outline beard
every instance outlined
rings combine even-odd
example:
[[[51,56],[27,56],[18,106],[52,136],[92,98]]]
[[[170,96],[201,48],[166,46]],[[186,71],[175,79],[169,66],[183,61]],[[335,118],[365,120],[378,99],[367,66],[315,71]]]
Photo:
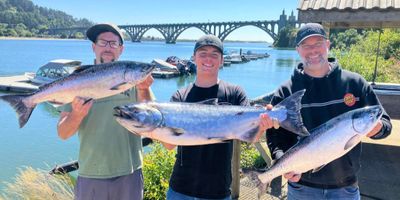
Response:
[[[107,50],[103,52],[100,55],[100,63],[113,62],[116,60],[116,54],[115,56],[114,52],[108,51]],[[104,58],[109,58],[107,59]]]
[[[308,57],[302,59],[303,61],[304,67],[312,68],[324,66],[327,62],[327,58],[324,58],[321,54],[317,59],[313,58],[315,59],[306,58]]]
[[[103,58],[102,56],[100,59],[100,63],[105,63],[104,59]],[[115,61],[115,58],[114,58],[110,61],[113,62]]]

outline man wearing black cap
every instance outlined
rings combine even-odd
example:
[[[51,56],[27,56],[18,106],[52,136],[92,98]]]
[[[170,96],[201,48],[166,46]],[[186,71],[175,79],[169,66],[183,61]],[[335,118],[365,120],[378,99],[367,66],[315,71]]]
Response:
[[[178,146],[176,160],[170,180],[170,187],[167,194],[167,200],[222,199],[231,199],[230,195],[231,176],[231,162],[233,147],[232,140],[225,143],[196,146]],[[224,103],[247,106],[249,103],[243,90],[240,86],[233,85],[218,78],[218,72],[220,67],[223,63],[223,45],[220,39],[213,35],[205,35],[197,40],[194,49],[194,53],[193,57],[197,67],[196,81],[185,88],[179,90],[172,96],[171,101],[178,102],[198,102],[210,99],[217,98],[219,103]],[[265,114],[260,116],[261,122],[258,137],[261,136],[266,129],[273,127],[273,122],[269,116]],[[163,144],[168,149],[172,149],[176,146],[169,144]]]
[[[92,199],[101,200],[109,200],[113,199],[124,200],[128,200],[135,199],[139,200],[143,198],[143,177],[141,169],[142,165],[142,147],[141,138],[132,134],[116,122],[112,115],[114,107],[134,102],[152,100],[152,94],[149,87],[153,83],[153,79],[150,75],[146,80],[130,90],[124,93],[101,99],[91,100],[76,97],[72,103],[62,107],[58,127],[58,133],[60,138],[67,139],[79,131],[79,139],[80,143],[79,156],[79,166],[78,177],[75,189],[75,199],[82,200]],[[95,64],[106,63],[116,61],[122,53],[124,48],[122,34],[118,27],[112,24],[97,24],[87,30],[87,36],[92,42],[92,48],[95,54]]]
[[[312,130],[320,125],[337,116],[351,110],[373,105],[381,105],[372,88],[364,78],[355,73],[343,70],[334,58],[328,58],[328,54],[330,43],[324,30],[320,24],[313,23],[309,23],[304,25],[298,30],[296,40],[297,45],[296,49],[300,56],[302,61],[296,68],[290,80],[276,90],[272,99],[271,104],[275,105],[284,99],[297,91],[306,89],[305,95],[302,99],[302,110],[301,110],[303,121],[308,130]],[[324,166],[318,171],[311,172],[311,171],[301,174],[288,173],[283,176],[288,179],[288,199],[360,199],[360,194],[357,182],[357,173],[360,167],[361,144],[359,144],[342,157],[331,162]],[[276,130],[271,129],[267,130],[267,139],[269,148],[272,153],[273,159],[279,159],[283,154],[286,151],[299,140],[296,135],[281,128]],[[391,131],[391,124],[389,116],[384,112],[380,122],[367,136],[373,139],[379,139],[387,137]]]

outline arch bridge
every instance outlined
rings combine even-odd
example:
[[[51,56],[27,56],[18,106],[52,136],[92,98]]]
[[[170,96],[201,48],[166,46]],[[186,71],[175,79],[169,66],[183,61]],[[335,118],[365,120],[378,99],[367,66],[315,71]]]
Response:
[[[181,33],[190,28],[197,28],[206,34],[211,34],[215,35],[224,41],[228,35],[237,29],[246,26],[254,26],[259,28],[267,33],[273,40],[277,39],[279,31],[283,28],[287,26],[297,27],[299,23],[293,13],[293,10],[289,17],[286,16],[284,9],[278,20],[247,21],[219,22],[195,23],[160,24],[154,24],[132,25],[119,25],[119,27],[124,30],[130,37],[132,42],[140,42],[145,33],[149,30],[153,28],[160,32],[165,39],[167,43],[175,43]],[[87,30],[87,28],[71,28],[69,29],[65,28],[63,29],[49,29],[48,32],[54,34],[58,32],[66,32],[71,35],[73,33],[84,30]]]

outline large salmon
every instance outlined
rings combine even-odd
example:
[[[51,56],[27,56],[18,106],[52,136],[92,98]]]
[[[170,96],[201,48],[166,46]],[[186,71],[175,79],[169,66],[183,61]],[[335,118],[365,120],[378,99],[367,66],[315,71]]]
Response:
[[[348,152],[359,143],[360,143],[362,138],[365,136],[376,126],[382,115],[383,111],[380,106],[372,106],[370,107],[360,108],[342,114],[330,120],[311,131],[310,136],[303,138],[294,146],[284,153],[284,155],[280,158],[264,173],[258,173],[250,170],[244,173],[257,185],[261,194],[266,188],[267,184],[277,177],[289,172],[293,172],[299,174],[312,170],[314,172],[318,171],[326,165],[334,160],[339,158]]]
[[[309,133],[303,125],[300,112],[301,106],[301,99],[304,94],[305,90],[302,90],[295,93],[270,110],[261,107],[223,105],[216,105],[212,101],[197,103],[187,103],[179,102],[160,103],[152,102],[136,104],[130,104],[123,106],[119,106],[115,108],[117,121],[128,130],[134,133],[168,143],[178,145],[197,145],[217,143],[233,139],[237,139],[248,142],[254,142],[259,126],[259,114],[266,113],[271,117],[276,118],[279,122],[280,126],[305,137]]]
[[[93,99],[98,99],[114,95],[130,89],[138,83],[142,81],[151,73],[155,66],[151,64],[131,61],[117,61],[119,62],[114,62],[96,65],[90,65],[82,66],[75,71],[70,75],[40,87],[39,90],[32,94],[14,95],[8,95],[0,96],[1,99],[7,102],[16,110],[19,120],[20,127],[24,126],[28,120],[33,110],[37,104],[47,101],[58,104],[63,104],[70,103],[77,96]]]

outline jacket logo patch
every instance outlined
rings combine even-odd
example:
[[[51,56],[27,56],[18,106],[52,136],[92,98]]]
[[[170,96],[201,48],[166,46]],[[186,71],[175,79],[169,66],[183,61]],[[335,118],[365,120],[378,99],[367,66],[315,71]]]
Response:
[[[350,93],[346,93],[348,94],[345,94],[344,99],[343,99],[345,104],[350,107],[354,105],[356,101],[356,99],[354,95]]]

